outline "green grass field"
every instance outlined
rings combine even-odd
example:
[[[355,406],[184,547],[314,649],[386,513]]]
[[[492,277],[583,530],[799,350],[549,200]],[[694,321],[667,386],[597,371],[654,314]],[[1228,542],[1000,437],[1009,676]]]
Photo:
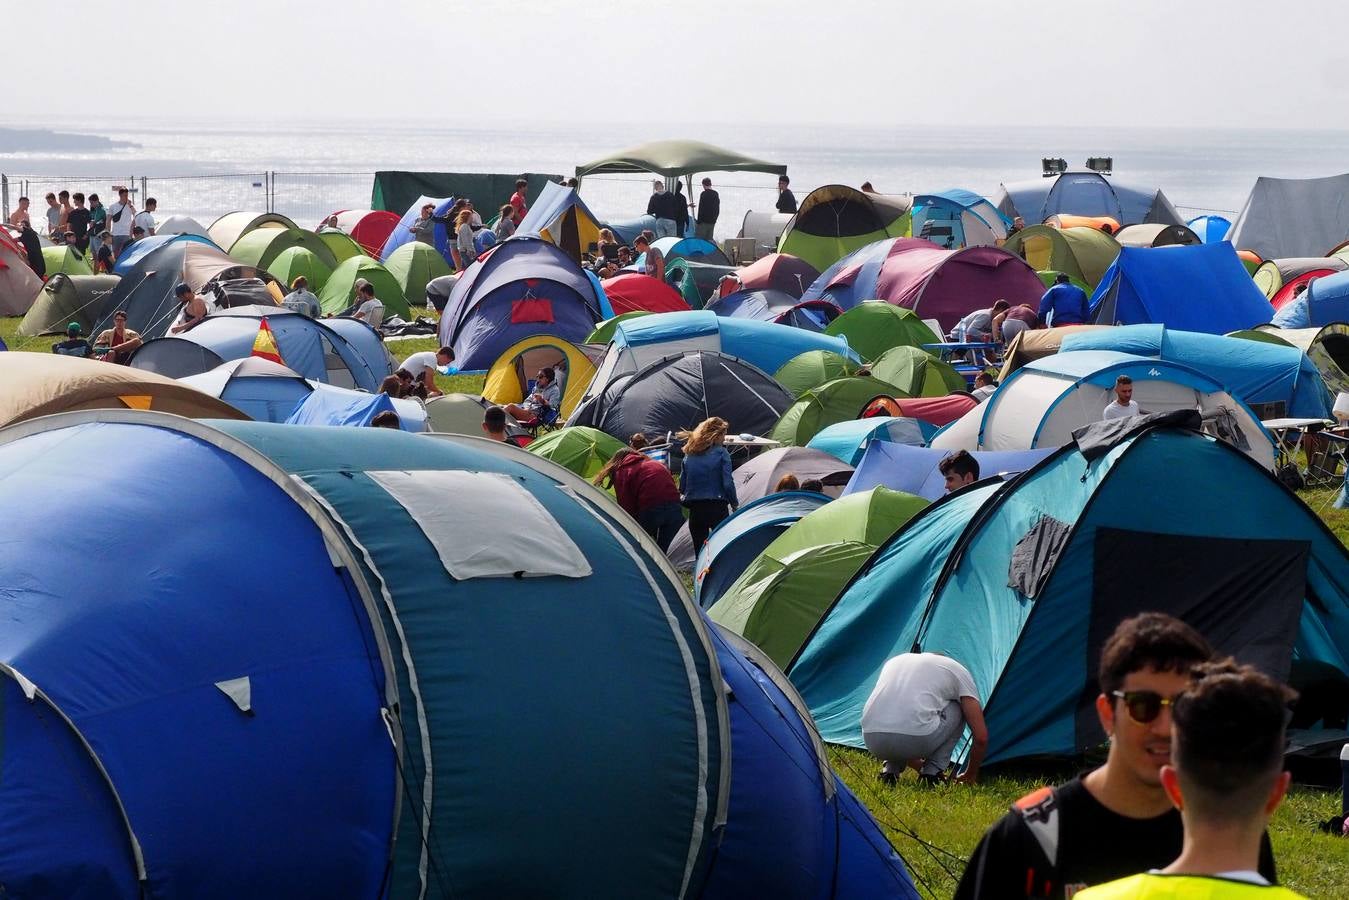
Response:
[[[920,787],[910,771],[894,786],[883,786],[875,777],[879,764],[862,751],[832,746],[829,754],[837,772],[876,817],[906,861],[924,896],[950,897],[964,862],[986,827],[1004,813],[1015,799],[1046,783],[1072,776],[1070,769],[1032,777],[1022,774],[996,774],[974,787],[951,785],[934,788]],[[1273,820],[1271,835],[1283,884],[1312,898],[1340,897],[1349,881],[1349,841],[1320,834],[1315,825],[1338,812],[1338,796],[1332,792],[1297,786]],[[1343,542],[1349,543],[1349,510],[1330,509],[1334,490],[1304,491],[1302,497]],[[54,338],[15,338],[19,318],[0,319],[0,336],[10,348],[47,352]],[[437,376],[437,384],[445,392],[479,392],[484,379],[480,376]],[[400,359],[412,353],[437,348],[438,340],[431,337],[390,342],[390,351]]]

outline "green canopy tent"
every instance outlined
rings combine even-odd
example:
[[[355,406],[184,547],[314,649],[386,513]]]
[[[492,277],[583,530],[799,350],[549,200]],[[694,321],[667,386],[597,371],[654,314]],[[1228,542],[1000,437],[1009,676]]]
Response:
[[[422,308],[426,302],[426,285],[433,279],[451,274],[452,270],[444,258],[433,246],[416,241],[412,241],[399,247],[385,259],[384,265],[397,281],[410,307]]]
[[[106,299],[121,280],[117,275],[98,275],[76,276],[58,274],[49,277],[19,325],[17,335],[27,337],[50,334],[62,334],[70,322],[78,322],[88,335],[95,323],[114,310],[106,309]]]
[[[1061,229],[1045,225],[1033,225],[1011,235],[1002,248],[1019,256],[1038,272],[1063,272],[1089,293],[1093,291],[1119,253],[1120,246],[1114,238],[1095,228],[1081,226]]]
[[[937,343],[942,339],[912,311],[881,301],[866,301],[843,313],[826,327],[825,334],[844,337],[863,360],[877,360],[888,350],[900,346],[921,347],[926,344]]]
[[[93,272],[91,267],[85,256],[81,255],[76,248],[64,245],[42,247],[42,253],[47,279],[59,274],[71,276],[91,276]]]
[[[545,435],[530,443],[526,450],[554,462],[590,481],[614,455],[625,446],[622,442],[599,430],[585,426],[573,426],[559,429]]]
[[[409,316],[410,312],[400,284],[387,268],[372,258],[362,255],[344,261],[336,267],[319,294],[321,309],[326,314],[340,314],[355,304],[356,279],[363,278],[373,286],[377,298],[385,305],[385,316],[396,314],[405,318]]]
[[[923,349],[909,346],[900,346],[888,350],[869,367],[874,377],[900,388],[913,397],[931,397],[944,396],[955,391],[968,390],[968,383],[954,368]]]
[[[672,179],[709,171],[758,172],[779,175],[786,174],[787,167],[743,155],[736,152],[695,140],[670,139],[656,141],[624,149],[612,154],[576,167],[575,173],[578,178],[594,174],[613,174],[654,173]]]
[[[363,255],[365,251],[357,242],[344,232],[336,229],[324,229],[317,232],[317,237],[322,241],[338,264],[356,256]]]
[[[708,611],[711,620],[754,643],[782,668],[789,663],[842,590],[881,544],[928,504],[923,498],[878,486],[870,490],[842,497],[806,515],[773,541]]]
[[[822,272],[850,253],[882,239],[907,236],[911,230],[913,199],[911,195],[886,195],[862,192],[846,185],[828,185],[814,190],[803,199],[797,212],[784,229],[778,245],[779,252],[790,254],[804,260]]]
[[[606,344],[610,343],[618,325],[631,319],[652,314],[644,310],[635,310],[606,319],[599,323],[586,338],[583,343],[588,344]]]
[[[892,396],[905,399],[910,395],[897,387],[874,377],[855,376],[837,379],[804,392],[796,402],[785,411],[768,436],[786,445],[804,447],[822,429],[833,424],[858,418],[864,408],[877,396]]]
[[[825,350],[812,350],[800,354],[786,361],[774,374],[774,378],[795,397],[799,398],[807,391],[834,380],[855,375],[860,367],[856,362],[834,352]]]
[[[333,267],[327,264],[308,248],[299,245],[286,248],[276,255],[266,267],[267,271],[289,288],[296,277],[304,276],[307,280],[310,290],[316,294],[322,290],[331,274]]]
[[[248,265],[270,271],[270,265],[282,252],[295,247],[301,247],[309,251],[330,270],[336,268],[337,261],[326,245],[315,233],[297,228],[277,228],[265,227],[249,231],[240,236],[228,250],[230,257]]]

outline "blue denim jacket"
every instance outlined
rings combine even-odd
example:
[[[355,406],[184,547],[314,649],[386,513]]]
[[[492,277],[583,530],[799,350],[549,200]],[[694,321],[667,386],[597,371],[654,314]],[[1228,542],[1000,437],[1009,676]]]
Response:
[[[685,456],[679,482],[680,492],[685,501],[726,499],[733,508],[738,505],[735,483],[731,474],[731,461],[729,453],[724,447],[717,446],[703,453]]]

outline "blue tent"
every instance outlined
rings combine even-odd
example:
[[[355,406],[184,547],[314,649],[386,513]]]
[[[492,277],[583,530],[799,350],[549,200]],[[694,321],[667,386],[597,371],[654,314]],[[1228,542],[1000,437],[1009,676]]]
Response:
[[[1229,242],[1210,244],[1148,248],[1123,247],[1094,292],[1090,302],[1092,321],[1101,324],[1163,324],[1175,329],[1213,334],[1223,334],[1270,322],[1275,310],[1253,281]]]
[[[956,249],[967,246],[996,244],[1007,237],[1012,221],[987,199],[976,193],[962,189],[948,189],[929,194],[916,195],[913,199],[911,233],[916,237],[923,237],[947,249]]]
[[[708,310],[652,314],[619,323],[614,332],[611,349],[626,349],[644,356],[660,357],[672,351],[669,346],[677,344],[679,349],[712,349],[738,357],[768,372],[775,372],[790,358],[810,350],[828,350],[855,361],[859,358],[848,346],[846,340],[786,326],[744,319],[721,317]]]
[[[1300,328],[1317,327],[1340,322],[1349,322],[1349,272],[1340,272],[1312,280],[1304,292],[1286,303],[1273,315],[1272,323],[1282,328]]]
[[[1071,756],[1098,745],[1105,739],[1092,706],[1098,690],[1093,677],[1102,644],[1121,619],[1146,610],[1167,612],[1190,622],[1220,649],[1285,680],[1294,660],[1324,663],[1349,674],[1349,554],[1312,511],[1273,476],[1224,443],[1187,430],[1144,426],[1120,436],[1105,423],[1010,482],[983,482],[950,495],[919,514],[877,551],[835,603],[787,671],[809,705],[826,740],[860,747],[860,715],[884,661],[902,652],[932,651],[957,659],[972,672],[991,733],[986,762],[1047,754]]]
[[[643,215],[631,219],[612,221],[605,223],[615,234],[621,243],[631,246],[643,230],[655,230],[656,222],[655,217],[648,215]]]
[[[715,528],[699,551],[695,568],[694,593],[700,606],[706,610],[730,587],[756,557],[775,539],[802,517],[829,502],[831,497],[811,491],[782,491],[765,496],[743,505]]]
[[[846,495],[863,492],[879,486],[916,495],[931,501],[939,500],[946,492],[944,478],[937,467],[953,451],[886,441],[870,441],[842,495]],[[1030,469],[1053,452],[1052,448],[1006,451],[972,451],[972,455],[979,464],[982,477],[1015,475]]]
[[[1331,419],[1331,397],[1317,368],[1305,353],[1294,347],[1224,336],[1183,331],[1161,325],[1135,325],[1116,328],[1079,331],[1064,335],[1060,351],[1109,350],[1180,363],[1206,374],[1248,405],[1277,404],[1259,417],[1265,420],[1284,416]]]
[[[1216,215],[1206,215],[1191,219],[1186,224],[1200,239],[1204,243],[1214,243],[1224,240],[1227,233],[1231,227],[1232,222],[1224,217]]]
[[[829,300],[802,301],[785,292],[771,289],[737,291],[721,297],[716,297],[707,303],[705,308],[720,316],[735,318],[743,318],[786,325],[820,333],[843,312]]]
[[[696,262],[724,266],[733,265],[722,249],[713,242],[702,238],[666,236],[654,240],[653,247],[661,252],[667,263],[677,259],[685,259]],[[644,262],[645,253],[638,256],[638,262]]]
[[[402,216],[398,224],[389,235],[380,251],[379,257],[380,261],[387,260],[393,252],[404,245],[417,239],[411,230],[411,226],[420,216],[420,209],[429,202],[434,205],[433,216],[443,219],[452,210],[456,197],[434,198],[421,195]],[[445,258],[447,263],[453,265],[450,247],[454,242],[451,226],[442,221],[436,221],[433,225],[433,237],[435,249]]]
[[[300,425],[369,427],[375,417],[386,410],[399,416],[401,430],[411,432],[421,432],[427,430],[424,412],[419,419],[403,418],[407,408],[396,408],[394,399],[383,393],[369,393],[330,388],[314,390],[297,405],[286,420],[286,424]]]
[[[140,260],[155,250],[168,244],[182,241],[203,243],[220,250],[208,237],[194,234],[184,233],[182,234],[156,235],[143,238],[128,245],[114,263],[113,274],[124,276],[132,270]]]
[[[815,434],[807,444],[808,447],[824,451],[853,466],[857,466],[871,443],[879,441],[899,443],[915,446],[923,446],[938,429],[929,423],[917,419],[902,417],[872,417],[863,419],[845,421],[828,426]]]
[[[1003,185],[994,201],[1003,214],[1010,218],[1022,216],[1028,226],[1038,224],[1055,215],[1110,216],[1122,225],[1149,223],[1173,225],[1183,224],[1184,220],[1160,189],[1139,187],[1090,171],[1075,171],[1048,178],[1043,178]]]
[[[250,356],[240,359],[228,361],[205,373],[179,378],[187,385],[229,403],[256,421],[285,422],[298,405],[314,391],[311,383],[294,370],[263,358]]]

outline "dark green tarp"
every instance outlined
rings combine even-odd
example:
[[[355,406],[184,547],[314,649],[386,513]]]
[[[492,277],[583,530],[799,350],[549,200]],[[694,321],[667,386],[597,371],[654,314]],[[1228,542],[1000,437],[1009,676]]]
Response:
[[[516,180],[521,177],[528,179],[527,197],[531,200],[542,191],[544,184],[564,180],[561,175],[527,173],[517,174],[449,173],[395,171],[378,171],[375,175],[372,191],[371,209],[391,211],[402,215],[421,197],[468,197],[486,221],[514,194]]]

